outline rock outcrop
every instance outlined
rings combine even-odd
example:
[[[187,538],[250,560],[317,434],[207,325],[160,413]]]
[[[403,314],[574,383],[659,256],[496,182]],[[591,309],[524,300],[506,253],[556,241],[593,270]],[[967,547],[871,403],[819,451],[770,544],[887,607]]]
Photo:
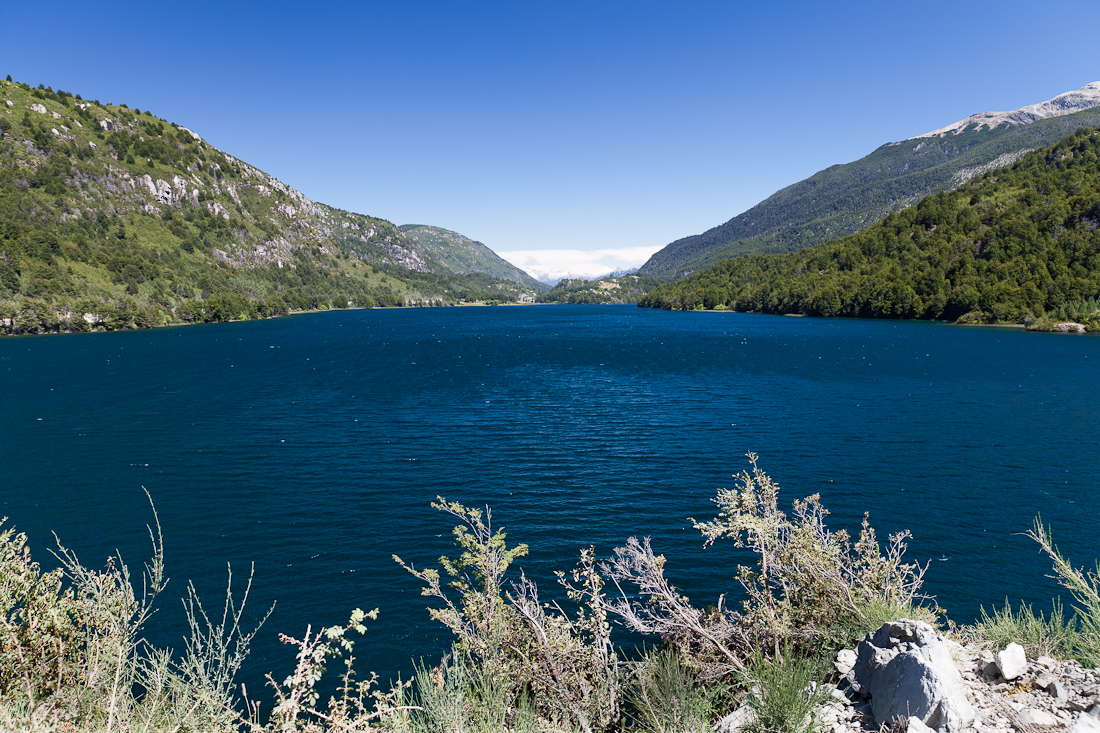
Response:
[[[917,718],[925,725],[942,733],[961,733],[975,716],[968,700],[962,677],[952,658],[953,648],[958,646],[940,636],[926,623],[904,619],[886,624],[859,645],[853,671],[853,686],[870,697],[874,720],[882,722],[891,722],[897,719]]]
[[[939,635],[925,623],[903,620],[891,622],[866,637],[856,650],[842,650],[833,665],[841,676],[839,687],[818,714],[820,724],[830,733],[869,733],[901,723],[912,733],[1100,733],[1100,670],[1085,669],[1076,661],[1060,661],[1044,656],[1027,660],[1023,649],[1014,643],[998,651],[962,646]]]
[[[1100,82],[1093,82],[1077,90],[1064,93],[1050,100],[1011,111],[1003,112],[987,112],[976,114],[947,126],[910,139],[938,136],[942,137],[950,133],[958,134],[973,125],[987,126],[991,129],[1005,123],[1013,125],[1029,124],[1039,120],[1071,114],[1100,105]]]

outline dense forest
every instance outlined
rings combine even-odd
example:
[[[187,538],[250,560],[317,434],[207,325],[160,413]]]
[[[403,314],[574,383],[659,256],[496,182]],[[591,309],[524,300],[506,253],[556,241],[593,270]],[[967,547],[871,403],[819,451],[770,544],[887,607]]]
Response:
[[[857,234],[789,254],[737,258],[653,291],[640,300],[640,306],[680,310],[711,309],[832,316],[963,320],[967,322],[1028,322],[1045,317],[1095,318],[1088,306],[1100,292],[1100,131],[1083,128],[1051,147],[1035,151],[1008,167],[991,170],[952,191],[935,194]]]
[[[15,83],[0,80],[0,333],[17,334],[141,328],[173,323],[212,322],[276,316],[295,310],[383,306],[442,305],[481,300],[512,301],[526,291],[521,284],[481,273],[457,274],[425,253],[390,222],[317,204],[270,176],[214,148],[192,132],[135,108],[82,100],[79,95]]]

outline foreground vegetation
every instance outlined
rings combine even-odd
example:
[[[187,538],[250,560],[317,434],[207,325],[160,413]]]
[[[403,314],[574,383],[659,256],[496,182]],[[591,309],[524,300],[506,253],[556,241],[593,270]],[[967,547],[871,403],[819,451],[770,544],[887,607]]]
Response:
[[[487,300],[512,301],[535,292],[509,271],[483,272],[477,257],[463,259],[461,274],[448,266],[447,247],[423,245],[387,221],[318,204],[271,176],[215,148],[193,132],[140,109],[88,100],[64,91],[12,82],[0,80],[0,332],[13,334],[144,328],[171,323],[213,322],[278,316],[291,311],[373,306],[444,305]]]
[[[973,323],[1026,323],[1072,316],[1090,319],[1095,328],[1095,299],[1100,290],[1100,131],[1082,129],[1050,148],[1034,151],[1009,167],[992,170],[953,191],[935,194],[855,235],[786,255],[735,258],[678,282],[665,285],[643,297],[639,305],[678,310],[711,309],[832,316],[962,320]]]
[[[533,581],[511,569],[527,552],[526,544],[510,545],[488,512],[439,499],[433,506],[455,520],[456,555],[440,558],[441,569],[415,567],[394,558],[422,583],[432,617],[454,632],[454,647],[434,669],[421,665],[412,679],[383,690],[375,677],[356,679],[353,668],[354,637],[379,613],[354,610],[347,624],[279,637],[298,649],[296,666],[285,677],[269,675],[271,704],[238,693],[234,680],[257,629],[242,626],[249,589],[238,599],[228,592],[221,609],[208,610],[190,586],[185,601],[191,631],[181,655],[153,647],[142,638],[143,626],[165,588],[163,544],[158,525],[151,529],[152,557],[138,579],[118,557],[98,571],[88,569],[62,544],[54,551],[61,567],[46,572],[32,559],[24,536],[7,527],[0,535],[0,727],[5,730],[206,731],[702,731],[746,700],[756,714],[748,733],[799,733],[815,728],[813,712],[820,701],[809,682],[824,680],[831,655],[889,619],[913,617],[934,621],[935,609],[919,606],[923,568],[903,561],[908,532],[893,535],[882,546],[865,518],[857,537],[829,529],[817,495],[795,502],[789,514],[779,510],[778,488],[749,455],[752,470],[741,473],[735,488],[718,491],[716,518],[693,522],[707,544],[727,539],[754,552],[756,565],[733,570],[745,594],[739,609],[695,606],[664,577],[664,560],[647,541],[633,538],[603,561],[584,549],[572,571],[557,573],[565,598],[547,602]],[[1030,652],[1073,656],[1090,665],[1100,664],[1100,597],[1097,573],[1078,571],[1058,553],[1040,520],[1030,534],[1053,559],[1055,572],[1074,597],[1074,616],[1068,620],[1059,606],[1050,618],[1007,606],[956,634],[982,643],[1025,642]],[[659,639],[661,648],[630,656],[613,642],[613,624]],[[336,694],[323,703],[318,687],[330,667],[340,670]]]

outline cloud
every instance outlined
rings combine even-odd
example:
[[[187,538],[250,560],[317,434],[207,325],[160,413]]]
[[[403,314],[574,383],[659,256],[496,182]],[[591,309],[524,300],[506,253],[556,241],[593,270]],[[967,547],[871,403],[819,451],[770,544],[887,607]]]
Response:
[[[580,277],[591,279],[604,276],[614,271],[638,268],[663,247],[651,246],[592,250],[556,249],[507,251],[496,252],[499,256],[527,272],[540,281],[553,283],[564,277]]]

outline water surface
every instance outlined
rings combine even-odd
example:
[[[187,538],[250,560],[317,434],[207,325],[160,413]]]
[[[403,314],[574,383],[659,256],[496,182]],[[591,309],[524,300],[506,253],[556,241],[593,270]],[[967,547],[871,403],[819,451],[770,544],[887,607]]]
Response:
[[[285,675],[293,658],[275,636],[345,621],[352,607],[382,609],[359,651],[367,666],[391,675],[447,648],[447,634],[428,619],[418,583],[391,560],[394,553],[419,566],[432,563],[450,547],[450,521],[428,507],[435,496],[493,508],[493,520],[532,551],[520,564],[552,595],[554,569],[568,569],[580,548],[591,544],[603,556],[631,535],[648,536],[669,559],[669,575],[700,605],[735,589],[733,566],[741,556],[727,543],[705,550],[686,517],[710,518],[716,488],[730,485],[751,450],[781,486],[786,501],[819,492],[835,526],[855,528],[866,510],[880,535],[911,528],[910,557],[930,562],[925,589],[959,622],[1008,597],[1048,606],[1057,589],[1036,546],[1021,535],[1040,511],[1063,550],[1083,566],[1099,556],[1096,503],[1100,450],[1099,338],[917,323],[653,311],[629,307],[539,306],[330,312],[254,323],[0,340],[2,388],[0,513],[31,536],[32,547],[46,564],[53,531],[91,566],[118,549],[135,570],[148,555],[149,489],[163,525],[171,584],[150,632],[176,647],[184,630],[178,600],[189,578],[212,603],[223,592],[228,563],[239,580],[255,564],[254,611],[279,600],[245,676],[254,684],[269,669]]]

